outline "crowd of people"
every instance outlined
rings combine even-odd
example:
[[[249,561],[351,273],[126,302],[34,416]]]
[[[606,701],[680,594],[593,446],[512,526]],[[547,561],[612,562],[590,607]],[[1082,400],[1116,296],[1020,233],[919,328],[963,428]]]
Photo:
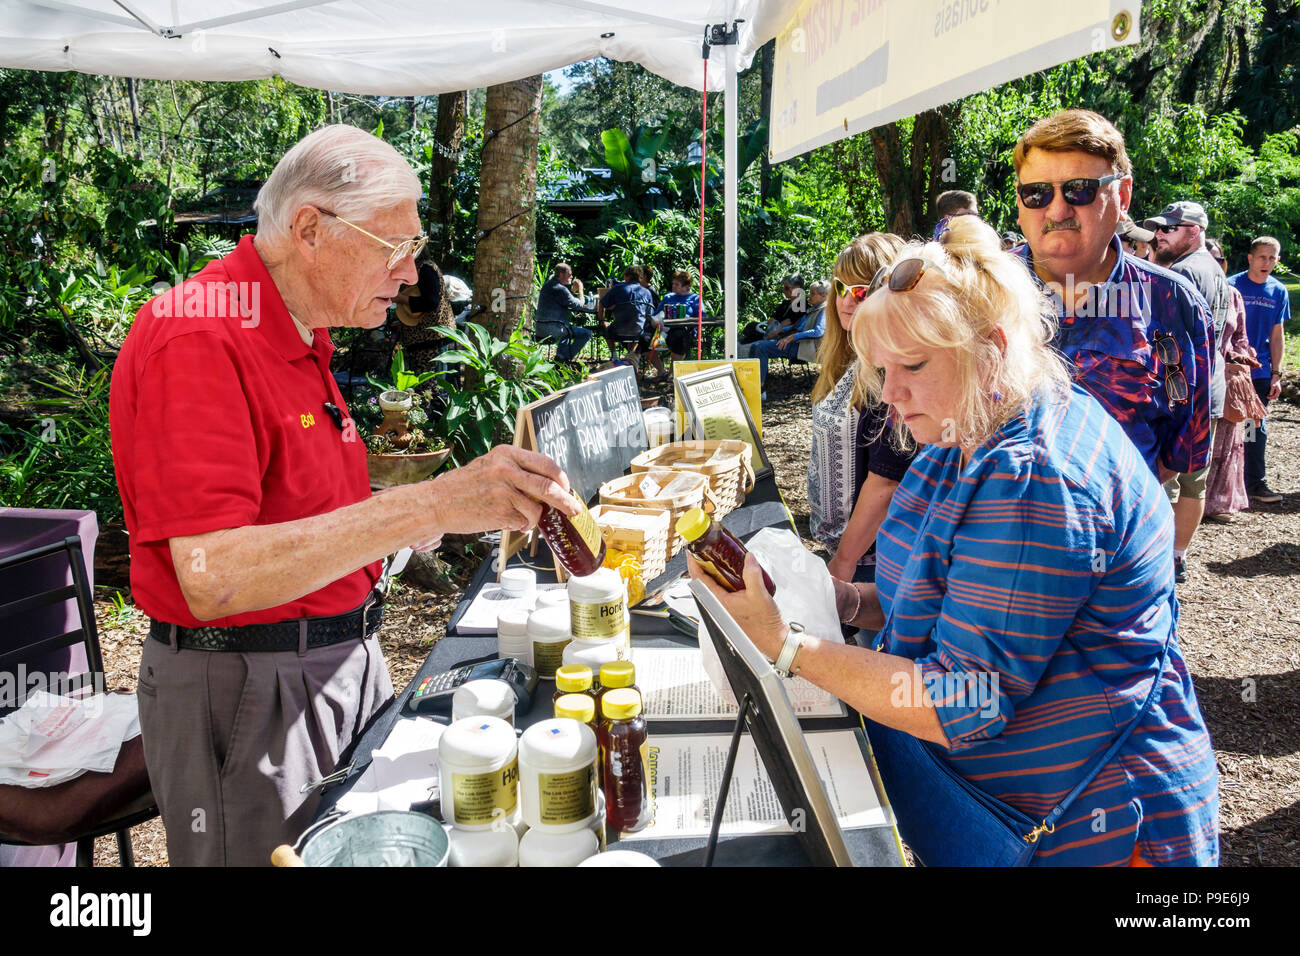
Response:
[[[675,271],[670,278],[671,292],[661,297],[655,289],[653,268],[647,265],[635,264],[625,268],[621,282],[612,282],[602,295],[584,299],[582,281],[574,277],[571,265],[560,262],[540,291],[534,319],[534,333],[538,341],[556,344],[556,361],[573,362],[597,333],[570,318],[575,313],[595,316],[598,332],[609,344],[612,355],[619,346],[626,349],[625,359],[639,369],[638,360],[641,356],[648,360],[659,377],[667,373],[657,345],[662,336],[673,361],[685,359],[692,331],[686,323],[674,325],[664,320],[698,318],[701,313],[701,297],[692,290],[693,280],[689,271]]]
[[[1134,177],[1122,136],[1111,122],[1090,110],[1066,110],[1041,120],[1023,133],[1014,151],[1019,232],[998,233],[981,220],[976,196],[956,189],[938,198],[939,220],[928,243],[876,232],[854,238],[833,265],[833,321],[825,322],[814,389],[808,488],[810,534],[827,546],[844,640],[807,634],[783,617],[749,563],[746,590],[726,594],[692,566],[780,672],[796,673],[835,693],[868,718],[888,791],[910,792],[920,765],[946,767],[948,778],[926,780],[924,806],[900,813],[900,828],[923,845],[945,811],[960,819],[990,798],[1036,822],[1028,855],[1038,864],[1203,865],[1218,861],[1217,778],[1213,750],[1178,643],[1176,584],[1186,579],[1186,551],[1203,516],[1222,521],[1249,505],[1279,501],[1265,481],[1267,403],[1278,398],[1289,299],[1272,273],[1282,249],[1275,237],[1259,236],[1249,245],[1246,270],[1232,275],[1201,204],[1178,196],[1157,215],[1140,221],[1129,213]],[[980,862],[945,846],[932,847],[936,862]],[[925,741],[935,760],[916,757]]]

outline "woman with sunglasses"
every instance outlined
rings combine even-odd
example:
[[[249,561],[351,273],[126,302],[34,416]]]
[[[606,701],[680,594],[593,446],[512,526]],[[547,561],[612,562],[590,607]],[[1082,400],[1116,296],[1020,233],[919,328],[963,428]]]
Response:
[[[857,360],[850,335],[854,314],[866,295],[870,279],[905,245],[900,237],[886,233],[871,233],[856,237],[841,253],[834,264],[832,290],[833,314],[827,319],[818,358],[821,370],[811,395],[813,435],[808,481],[810,534],[826,546],[832,556],[827,566],[833,576],[844,581],[870,581],[873,572],[875,536],[895,489],[911,462],[912,454],[897,447],[881,426],[888,409],[867,400],[865,386],[857,371]]]
[[[944,810],[997,807],[1031,826],[1011,842],[1033,846],[1032,865],[1208,865],[1218,861],[1216,760],[1176,638],[1178,612],[1171,562],[1172,517],[1167,497],[1119,426],[1089,394],[1071,383],[1065,363],[1049,347],[1055,323],[1052,307],[1018,258],[1003,254],[994,230],[970,216],[952,222],[946,243],[912,244],[877,276],[852,328],[869,395],[892,405],[897,422],[922,448],[899,488],[879,533],[876,583],[836,586],[840,620],[881,629],[874,649],[832,644],[787,623],[764,589],[756,560],[747,561],[743,592],[714,592],[762,653],[860,710],[879,753],[915,755],[881,765],[886,792],[903,792],[940,762],[954,785],[896,807],[904,840],[926,846],[930,827],[947,827]],[[947,842],[920,853],[929,863],[980,862],[962,843],[976,838],[958,827]],[[693,562],[692,575],[710,583]]]

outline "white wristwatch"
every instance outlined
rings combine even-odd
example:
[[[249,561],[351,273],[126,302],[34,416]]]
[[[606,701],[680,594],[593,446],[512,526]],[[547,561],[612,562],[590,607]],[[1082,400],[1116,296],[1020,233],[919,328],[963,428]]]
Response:
[[[791,621],[788,625],[788,631],[778,656],[773,665],[775,671],[780,677],[785,678],[792,677],[791,668],[798,652],[805,642],[805,633],[803,625]]]

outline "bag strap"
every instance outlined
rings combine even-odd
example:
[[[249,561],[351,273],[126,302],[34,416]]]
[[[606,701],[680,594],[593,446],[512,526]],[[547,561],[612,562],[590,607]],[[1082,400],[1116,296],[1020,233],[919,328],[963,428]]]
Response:
[[[1174,632],[1173,627],[1165,643],[1160,661],[1150,691],[1141,709],[1120,732],[1105,752],[1092,763],[1084,777],[1029,835],[1024,836],[1027,842],[1036,842],[1041,834],[1054,832],[1055,825],[1076,799],[1087,787],[1104,767],[1112,759],[1127,740],[1137,725],[1148,713],[1157,696],[1168,660]]]

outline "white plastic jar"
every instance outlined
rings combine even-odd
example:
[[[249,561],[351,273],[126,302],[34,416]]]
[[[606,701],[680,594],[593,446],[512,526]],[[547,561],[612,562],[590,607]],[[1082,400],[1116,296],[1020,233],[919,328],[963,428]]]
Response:
[[[576,638],[587,640],[618,638],[622,641],[629,627],[625,584],[618,572],[610,568],[600,568],[591,575],[571,578],[568,584],[571,634]]]
[[[617,638],[590,640],[579,639],[575,637],[565,648],[562,655],[563,665],[583,665],[589,667],[595,675],[599,673],[601,665],[620,659],[622,651],[622,646]]]
[[[594,855],[578,864],[583,867],[658,867],[661,865],[655,859],[637,851],[621,850],[611,850]]]
[[[538,609],[545,607],[561,607],[567,610],[570,600],[566,589],[562,587],[558,587],[538,591],[534,607]]]
[[[516,607],[504,610],[497,616],[498,646],[498,658],[514,658],[530,665],[532,664],[532,648],[527,632],[527,624],[531,611]]]
[[[451,827],[448,832],[450,847],[448,866],[453,867],[516,867],[518,863],[518,850],[519,838],[512,826],[480,831],[469,831]]]
[[[540,607],[531,613],[527,624],[528,636],[531,646],[532,664],[541,679],[553,681],[556,668],[563,665],[563,650],[571,639],[568,609],[559,607]]]
[[[461,829],[488,830],[498,820],[509,822],[518,807],[518,774],[517,741],[514,728],[505,721],[495,717],[473,717],[454,722],[443,732],[439,742],[439,759],[441,803],[444,822]]]
[[[595,769],[597,741],[590,727],[578,721],[565,718],[555,718],[538,722],[525,730],[519,742],[520,800],[524,822],[533,830],[554,833],[564,833],[589,828],[597,812]]]
[[[453,695],[452,708],[452,722],[472,717],[485,716],[497,717],[514,726],[514,714],[516,698],[513,690],[507,682],[494,679],[482,679],[467,682],[456,689]]]
[[[536,573],[530,568],[514,567],[516,568],[507,568],[501,573],[500,587],[505,594],[512,598],[525,598],[534,597],[536,590]]]
[[[597,852],[598,840],[591,830],[583,829],[566,833],[552,833],[530,828],[519,842],[519,867],[575,867]]]

